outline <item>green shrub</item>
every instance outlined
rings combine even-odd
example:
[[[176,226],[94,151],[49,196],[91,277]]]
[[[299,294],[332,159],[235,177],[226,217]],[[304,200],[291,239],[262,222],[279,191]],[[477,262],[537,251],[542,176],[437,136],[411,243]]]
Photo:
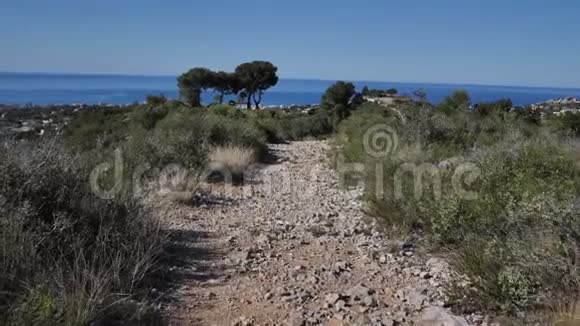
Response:
[[[580,193],[580,171],[569,153],[556,143],[543,139],[521,140],[517,142],[512,140],[482,152],[473,153],[469,160],[481,168],[482,172],[478,185],[477,198],[468,200],[453,195],[445,196],[425,211],[431,212],[432,237],[441,243],[452,247],[458,254],[457,263],[461,271],[473,281],[472,285],[476,290],[467,296],[477,308],[490,308],[511,312],[542,304],[561,304],[568,300],[574,300],[572,294],[578,290],[579,275],[575,270],[576,257],[573,250],[562,251],[563,248],[579,246],[576,225],[580,225],[580,216],[572,210],[573,204]]]
[[[580,214],[576,211],[580,195],[580,172],[579,157],[574,143],[548,132],[525,112],[507,111],[508,101],[479,106],[476,110],[469,109],[469,95],[457,92],[433,109],[422,105],[403,106],[392,110],[369,107],[360,108],[339,125],[336,142],[338,151],[346,161],[365,164],[365,183],[368,212],[390,232],[424,234],[434,248],[443,248],[450,253],[457,268],[470,282],[468,287],[449,287],[450,295],[463,303],[463,307],[512,313],[540,307],[554,309],[573,303],[580,288],[580,275],[576,269],[580,242]],[[389,140],[397,142],[397,149],[381,157],[372,156],[364,146],[366,131],[378,125],[388,126],[395,135]]]
[[[168,99],[162,94],[158,95],[148,95],[146,98],[146,104],[150,106],[159,106],[164,104],[168,102]]]
[[[265,133],[261,130],[255,127],[255,125],[245,120],[240,120],[218,115],[204,115],[201,123],[204,130],[204,138],[209,145],[238,145],[244,147],[254,148],[259,155],[265,154],[266,150],[266,143],[267,139]]]
[[[338,126],[335,139],[336,144],[340,149],[339,153],[346,162],[365,162],[367,154],[364,145],[364,138],[369,128],[379,125],[390,125],[394,126],[397,122],[397,113],[392,110],[384,108],[374,104],[367,103],[360,108],[348,119],[344,121]]]
[[[131,112],[129,119],[143,128],[147,130],[153,129],[159,121],[166,117],[169,112],[168,108],[164,106],[145,106],[136,109]]]
[[[446,97],[437,105],[436,110],[444,113],[450,115],[459,112],[463,112],[470,108],[471,101],[470,97],[467,91],[463,90],[457,90],[450,95]]]
[[[322,109],[328,111],[335,123],[335,125],[349,116],[354,107],[353,103],[351,103],[351,100],[356,93],[354,85],[349,82],[337,81],[326,90],[321,99],[321,105]]]
[[[251,118],[260,129],[265,133],[269,142],[275,143],[294,140],[300,140],[309,137],[320,137],[329,134],[333,131],[333,127],[331,119],[327,112],[322,110],[305,113],[297,112],[293,113],[276,110],[263,110]]]
[[[567,112],[563,114],[552,119],[552,124],[556,129],[570,134],[574,136],[580,136],[580,114],[572,112]]]
[[[462,238],[471,232],[475,234],[498,233],[504,228],[504,219],[519,209],[520,204],[544,194],[551,196],[557,201],[568,200],[580,191],[579,172],[574,162],[566,152],[560,150],[556,144],[543,143],[540,139],[529,142],[521,140],[518,142],[503,143],[484,152],[476,152],[466,159],[481,168],[481,176],[477,186],[477,199],[463,200],[455,196],[448,196],[437,203],[432,216],[434,236],[441,239],[445,242],[461,242]]]
[[[483,116],[494,114],[501,114],[508,113],[514,105],[510,99],[502,99],[494,102],[489,102],[479,103],[475,105],[474,110],[477,113]]]
[[[235,107],[227,105],[212,105],[207,109],[209,113],[233,118],[238,118],[243,116],[243,113]]]
[[[6,322],[13,325],[63,325],[68,321],[64,319],[62,308],[56,300],[57,300],[50,291],[40,288],[33,288],[28,291],[23,298],[17,309],[9,318]]]
[[[80,153],[84,161],[115,165],[120,156],[122,168],[122,187],[119,191],[126,194],[135,193],[136,186],[157,179],[165,168],[176,165],[184,169],[192,181],[202,175],[206,167],[208,149],[218,147],[237,147],[251,149],[259,159],[267,155],[267,142],[280,142],[324,135],[332,131],[332,125],[325,111],[308,114],[288,112],[279,110],[241,110],[228,106],[216,105],[205,108],[194,109],[173,101],[169,101],[157,106],[142,105],[119,111],[93,111],[82,114],[67,128],[65,136],[66,142],[71,149]],[[114,171],[108,171],[99,181],[103,189],[115,189],[116,182]]]
[[[86,151],[109,146],[117,143],[123,140],[126,136],[126,131],[129,126],[129,120],[127,116],[128,110],[112,109],[104,109],[100,110],[83,112],[78,115],[66,129],[67,135],[67,141],[68,145],[73,147],[79,151]]]
[[[501,221],[502,231],[488,231],[479,235],[472,231],[466,236],[457,252],[456,264],[460,272],[468,276],[471,281],[469,287],[456,289],[449,294],[456,298],[467,298],[467,307],[505,312],[514,312],[539,307],[549,310],[557,310],[575,303],[576,294],[579,289],[579,277],[576,265],[578,260],[578,225],[580,217],[571,203],[555,201],[556,194],[546,193],[518,203],[517,208],[510,209],[506,218]]]

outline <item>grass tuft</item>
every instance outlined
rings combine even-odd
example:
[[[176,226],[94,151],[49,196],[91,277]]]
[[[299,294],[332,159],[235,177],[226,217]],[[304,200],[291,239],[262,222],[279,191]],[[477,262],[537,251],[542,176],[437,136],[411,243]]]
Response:
[[[230,174],[234,178],[239,177],[252,165],[256,162],[256,155],[254,150],[248,147],[229,145],[224,146],[219,146],[210,150],[209,158],[211,170],[219,171],[223,174]]]

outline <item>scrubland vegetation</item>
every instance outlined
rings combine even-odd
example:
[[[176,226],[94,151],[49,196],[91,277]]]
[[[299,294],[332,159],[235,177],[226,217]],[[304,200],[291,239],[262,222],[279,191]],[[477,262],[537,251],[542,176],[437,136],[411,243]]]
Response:
[[[261,111],[237,110],[233,107],[216,105],[206,108],[193,108],[180,102],[152,96],[146,104],[123,108],[112,108],[79,113],[61,135],[40,140],[5,142],[0,149],[0,201],[0,323],[15,325],[75,325],[96,324],[108,325],[114,322],[141,324],[157,324],[161,322],[145,302],[155,298],[148,291],[159,281],[167,235],[162,232],[150,199],[161,186],[182,194],[177,198],[187,201],[183,194],[192,196],[198,181],[214,167],[221,172],[226,168],[237,178],[241,177],[248,167],[266,156],[267,142],[278,142],[325,134],[330,131],[330,123],[325,114],[313,112],[309,114],[265,110]]]
[[[0,323],[10,325],[63,325],[158,324],[162,322],[146,302],[157,299],[150,291],[162,278],[165,242],[169,236],[162,229],[151,200],[166,187],[181,194],[178,198],[187,201],[186,195],[192,196],[197,183],[218,163],[220,172],[226,169],[239,178],[249,166],[266,156],[267,142],[279,142],[328,133],[330,124],[325,114],[313,112],[309,114],[266,110],[262,111],[238,110],[231,106],[191,107],[196,98],[184,97],[184,102],[166,99],[162,96],[148,96],[146,104],[86,111],[77,113],[71,123],[58,134],[23,141],[4,139],[0,152]],[[276,84],[275,67],[269,63],[255,62],[240,66],[236,74],[211,73],[211,86],[222,95],[244,91],[258,104],[267,83]],[[182,93],[194,93],[207,86],[186,72],[179,80]],[[226,78],[219,89],[218,77]]]
[[[100,199],[93,194],[88,184],[88,177],[91,167],[77,155],[68,152],[56,139],[36,144],[3,145],[1,149],[0,172],[0,196],[2,203],[0,211],[0,307],[2,324],[25,325],[54,325],[107,324],[119,318],[128,322],[141,322],[149,317],[148,308],[135,302],[148,294],[144,291],[161,253],[164,237],[149,208],[139,198],[120,196],[110,200]]]
[[[365,164],[366,196],[369,214],[377,219],[389,234],[425,239],[434,252],[445,253],[464,277],[448,287],[449,294],[465,312],[484,311],[515,315],[520,312],[544,312],[559,311],[576,305],[580,276],[577,266],[579,261],[580,229],[580,171],[577,132],[578,116],[571,113],[563,116],[540,118],[538,113],[523,108],[514,110],[509,100],[471,105],[467,92],[457,91],[436,106],[418,103],[399,107],[387,108],[368,103],[351,112],[350,117],[339,124],[336,137],[337,155],[346,163],[361,162]],[[384,156],[368,149],[369,134],[376,125],[387,126],[385,133],[373,144],[388,149]]]
[[[166,237],[148,200],[161,184],[191,195],[196,185],[212,168],[229,170],[238,180],[251,165],[267,157],[267,144],[335,134],[335,167],[343,173],[341,164],[364,163],[366,173],[357,176],[365,181],[368,211],[390,235],[423,239],[431,250],[447,254],[463,277],[448,287],[449,294],[463,311],[490,311],[505,315],[526,311],[550,311],[575,306],[580,283],[577,265],[580,258],[580,214],[578,209],[580,189],[579,119],[573,114],[544,118],[527,109],[513,109],[509,100],[471,105],[468,93],[459,90],[435,106],[426,103],[424,93],[417,92],[420,101],[388,107],[363,101],[351,83],[337,82],[323,95],[320,107],[304,113],[279,110],[242,110],[219,104],[199,108],[199,92],[210,85],[221,95],[241,92],[246,86],[248,105],[250,96],[258,105],[264,90],[276,82],[274,66],[258,62],[242,67],[232,74],[193,70],[180,77],[179,84],[185,103],[158,96],[148,96],[146,104],[79,113],[60,135],[37,141],[4,142],[0,150],[0,323],[18,325],[72,325],[124,323],[160,323],[147,304],[150,289],[159,278]],[[241,75],[262,72],[262,82],[237,84]],[[367,90],[367,96],[397,93]],[[368,134],[378,126],[382,128],[376,137]],[[217,80],[227,80],[219,87]]]

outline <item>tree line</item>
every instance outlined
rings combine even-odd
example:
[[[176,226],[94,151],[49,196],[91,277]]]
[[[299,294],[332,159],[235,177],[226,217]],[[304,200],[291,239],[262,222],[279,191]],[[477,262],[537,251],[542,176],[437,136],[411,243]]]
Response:
[[[252,107],[252,100],[257,108],[261,102],[264,91],[277,84],[278,80],[277,72],[278,68],[268,61],[253,61],[238,65],[234,72],[215,71],[202,67],[193,68],[184,73],[177,78],[177,83],[181,99],[194,107],[201,106],[201,95],[203,91],[213,89],[217,96],[219,103],[222,105],[225,95],[237,95],[242,100],[246,101],[248,109]]]
[[[390,88],[386,90],[374,89],[370,89],[366,86],[364,86],[361,93],[363,96],[376,97],[384,97],[393,96],[397,94],[398,92],[396,88]]]

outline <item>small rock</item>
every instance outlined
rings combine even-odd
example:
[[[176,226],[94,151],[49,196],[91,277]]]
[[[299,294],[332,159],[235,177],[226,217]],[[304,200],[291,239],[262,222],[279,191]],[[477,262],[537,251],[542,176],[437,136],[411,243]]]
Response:
[[[427,301],[427,296],[423,294],[426,290],[422,288],[408,287],[397,291],[397,297],[402,300],[406,302],[410,307],[416,310],[420,310],[425,302]]]
[[[372,296],[366,296],[362,301],[363,305],[370,308],[373,308],[378,306],[377,300]]]
[[[351,268],[349,263],[341,261],[340,261],[335,264],[336,269],[340,272],[343,271],[349,271],[350,269]]]
[[[383,254],[383,256],[382,254],[379,258],[379,262],[383,264],[387,262],[387,256]]]
[[[427,307],[423,312],[421,316],[421,322],[428,325],[447,326],[468,326],[467,322],[464,318],[453,315],[444,308],[436,307]]]
[[[252,255],[250,250],[244,250],[242,251],[233,253],[231,256],[232,260],[236,263],[243,263],[251,258]]]
[[[220,279],[210,279],[206,281],[206,284],[211,285],[217,285],[222,283],[222,280]]]
[[[318,284],[319,282],[319,278],[317,276],[313,275],[307,278],[307,282],[314,284]]]
[[[270,240],[268,236],[264,234],[260,234],[256,239],[256,242],[260,244],[267,244],[271,241]]]
[[[234,324],[236,326],[251,326],[255,324],[254,318],[252,318],[240,317],[239,321]]]
[[[382,321],[383,326],[396,326],[398,323],[392,319],[387,319]]]
[[[304,326],[306,323],[306,321],[303,314],[299,312],[295,312],[289,315],[289,325],[292,326]]]
[[[326,296],[325,301],[330,304],[335,304],[339,299],[340,301],[340,295],[336,293],[332,293],[327,295]]]
[[[358,316],[353,324],[354,325],[373,325],[373,324],[370,318],[367,316],[363,314],[362,314]]]
[[[339,300],[335,303],[335,307],[337,311],[338,311],[342,310],[346,305],[346,302],[343,300]]]
[[[375,291],[374,290],[367,287],[363,284],[361,284],[354,287],[353,287],[347,291],[347,295],[351,297],[354,300],[362,300],[367,297],[375,293]]]

